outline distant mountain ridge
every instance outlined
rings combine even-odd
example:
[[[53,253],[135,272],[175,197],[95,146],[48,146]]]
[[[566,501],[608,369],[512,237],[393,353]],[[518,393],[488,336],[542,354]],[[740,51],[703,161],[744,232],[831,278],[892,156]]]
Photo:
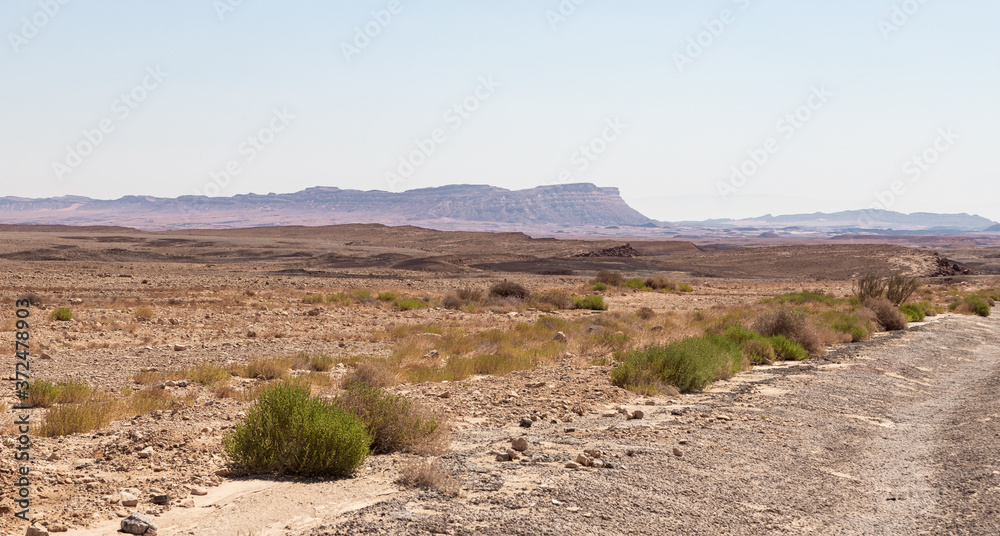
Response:
[[[935,234],[995,231],[1000,230],[1000,224],[984,217],[964,213],[958,214],[943,214],[922,212],[907,214],[884,210],[854,210],[832,213],[797,214],[774,216],[769,214],[761,217],[741,219],[723,219],[700,222],[683,222],[692,225],[737,228],[747,231],[758,230],[763,231],[792,230],[796,227],[813,230],[852,232],[878,232],[893,231],[902,233],[913,232],[926,232]]]
[[[32,199],[13,197],[0,198],[0,223],[19,224],[117,225],[149,230],[197,228],[220,228],[289,225],[325,225],[355,223],[380,223],[390,225],[414,225],[437,223],[449,227],[461,227],[463,223],[514,226],[550,225],[567,226],[623,226],[652,225],[653,221],[627,205],[616,188],[598,187],[592,184],[564,184],[514,191],[490,186],[472,185],[456,185],[399,192],[347,190],[333,187],[315,187],[289,194],[244,194],[226,197],[184,196],[177,198],[161,198],[146,196],[127,196],[114,200],[99,200],[78,196]]]

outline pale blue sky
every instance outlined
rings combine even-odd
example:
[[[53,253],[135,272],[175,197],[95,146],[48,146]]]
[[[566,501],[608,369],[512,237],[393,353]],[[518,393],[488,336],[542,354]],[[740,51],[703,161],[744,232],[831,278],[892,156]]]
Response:
[[[995,156],[1000,145],[1000,38],[994,28],[1000,4],[992,0],[845,0],[837,2],[762,0],[664,1],[552,0],[466,1],[401,0],[383,29],[371,13],[390,8],[391,1],[245,0],[220,18],[217,8],[228,0],[123,1],[5,0],[0,6],[0,195],[117,197],[288,192],[318,185],[360,189],[410,189],[464,182],[520,188],[570,181],[620,187],[624,199],[651,217],[668,221],[866,208],[877,202],[893,211],[975,212],[1000,221],[1000,179]],[[346,58],[344,48],[369,22],[379,34]],[[110,130],[88,156],[74,159],[66,146],[87,150],[102,123]],[[748,150],[768,160],[753,173],[733,180],[732,166],[755,167]],[[679,70],[678,59],[699,36],[706,47]],[[436,134],[411,171],[399,162]],[[906,161],[925,150],[934,163],[921,170]],[[120,95],[131,92],[143,99],[125,113]],[[793,127],[779,121],[796,110],[808,119]],[[576,7],[563,21],[551,17],[562,5]],[[217,174],[232,162],[241,172],[228,179]],[[459,114],[450,109],[463,100],[476,110]],[[895,7],[913,13],[892,22]],[[592,159],[576,151],[592,144]]]

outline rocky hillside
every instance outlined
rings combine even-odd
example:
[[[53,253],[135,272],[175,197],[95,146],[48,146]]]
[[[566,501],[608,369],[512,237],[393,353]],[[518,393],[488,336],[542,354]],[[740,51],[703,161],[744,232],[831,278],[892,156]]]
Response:
[[[195,228],[222,228],[285,225],[323,225],[353,223],[405,224],[444,227],[500,224],[508,227],[524,225],[593,226],[634,226],[648,224],[652,221],[630,207],[621,198],[617,188],[603,188],[590,184],[567,184],[514,191],[490,186],[457,185],[400,192],[346,190],[330,187],[316,187],[289,194],[250,194],[227,197],[184,196],[177,198],[128,196],[115,200],[99,200],[75,196],[40,199],[0,197],[0,223],[21,224],[119,225],[151,230]]]

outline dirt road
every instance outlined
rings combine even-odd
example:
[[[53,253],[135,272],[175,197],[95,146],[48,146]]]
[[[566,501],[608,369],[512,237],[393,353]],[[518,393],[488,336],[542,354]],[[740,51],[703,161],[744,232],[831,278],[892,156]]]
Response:
[[[582,418],[568,434],[563,424],[530,428],[526,434],[532,442],[529,462],[494,462],[483,450],[484,441],[495,448],[521,432],[516,428],[465,435],[469,448],[449,456],[449,464],[467,474],[467,496],[453,501],[428,493],[397,498],[350,513],[349,518],[308,534],[666,534],[1000,534],[1000,458],[1000,318],[948,317],[907,332],[837,349],[823,360],[778,367],[761,367],[707,393],[643,406],[647,417],[639,421],[605,416]],[[569,470],[563,466],[578,451],[598,448],[617,468]]]

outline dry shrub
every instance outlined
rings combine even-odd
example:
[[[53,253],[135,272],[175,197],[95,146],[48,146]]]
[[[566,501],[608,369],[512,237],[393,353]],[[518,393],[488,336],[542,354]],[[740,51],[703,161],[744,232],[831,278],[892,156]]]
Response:
[[[868,300],[881,297],[885,291],[888,282],[886,278],[879,274],[875,273],[867,273],[860,276],[855,283],[854,288],[854,295],[863,303]]]
[[[883,297],[871,299],[864,302],[864,306],[873,312],[876,321],[881,327],[887,331],[896,331],[906,329],[908,325],[905,315],[890,301]]]
[[[460,495],[461,487],[459,483],[443,466],[440,459],[423,461],[408,461],[402,467],[396,483],[408,487],[435,490],[443,494],[454,497]]]
[[[521,300],[527,300],[530,296],[530,292],[523,286],[519,284],[505,280],[504,281],[494,284],[490,289],[489,293],[490,297]]]
[[[807,318],[805,313],[787,307],[783,307],[764,314],[757,318],[752,327],[753,331],[767,337],[781,335],[799,343],[810,355],[820,356],[825,354],[825,348],[817,329]]]
[[[897,307],[902,304],[911,297],[914,292],[919,289],[920,283],[917,278],[909,277],[896,273],[888,278],[886,284],[886,298]]]
[[[573,305],[573,300],[571,296],[565,292],[560,290],[550,290],[533,295],[534,301],[551,306],[556,309],[570,309]]]
[[[752,364],[757,365],[771,365],[776,360],[776,356],[773,345],[766,339],[751,339],[743,342],[743,349],[745,358]]]
[[[272,358],[270,359],[259,359],[252,361],[245,367],[238,367],[232,372],[237,375],[248,378],[260,378],[266,380],[284,379],[287,376],[292,364],[292,360],[287,358]]]
[[[342,388],[349,389],[357,385],[361,385],[380,388],[388,387],[396,385],[400,382],[399,377],[384,364],[368,362],[358,363],[355,369],[346,375],[341,381]]]
[[[403,396],[391,394],[380,388],[357,384],[334,399],[334,404],[352,414],[363,422],[372,436],[372,448],[375,453],[388,453],[402,451],[425,455],[441,454],[447,450],[448,442],[448,431],[442,420],[428,409]]]
[[[663,276],[654,276],[646,279],[644,285],[655,290],[661,290],[678,291],[680,285],[675,281]]]
[[[149,321],[153,319],[155,315],[154,310],[150,307],[145,306],[137,308],[134,312],[134,316],[136,320],[143,321]]]
[[[608,270],[600,270],[597,274],[595,280],[600,283],[610,286],[620,286],[625,282],[625,277],[621,273]]]
[[[636,314],[640,319],[645,320],[649,320],[655,317],[656,315],[655,311],[648,307],[643,307],[638,310]]]
[[[483,292],[482,290],[470,288],[466,287],[458,290],[456,294],[458,298],[467,302],[480,302],[483,298]]]
[[[442,298],[442,306],[447,309],[451,309],[456,310],[461,308],[465,306],[467,302],[461,299],[457,294],[453,293],[449,293]]]

